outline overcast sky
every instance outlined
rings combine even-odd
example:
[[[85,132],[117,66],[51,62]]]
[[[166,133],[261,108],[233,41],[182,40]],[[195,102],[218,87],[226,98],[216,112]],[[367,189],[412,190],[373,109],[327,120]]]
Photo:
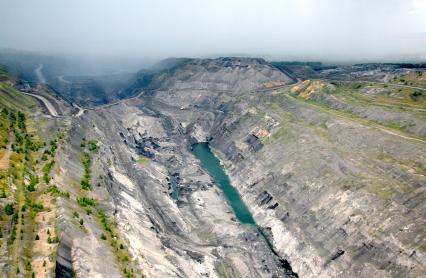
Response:
[[[71,0],[0,0],[0,47],[14,48],[52,53],[67,53],[100,56],[160,58],[172,56],[184,56],[199,57],[225,55],[239,55],[262,56],[268,58],[293,58],[344,60],[407,57],[426,59],[426,0]]]

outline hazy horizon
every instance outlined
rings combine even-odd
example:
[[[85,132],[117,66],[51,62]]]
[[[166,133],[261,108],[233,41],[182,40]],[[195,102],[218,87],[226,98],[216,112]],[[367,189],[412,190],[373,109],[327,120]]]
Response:
[[[378,0],[374,1],[326,0],[319,1],[309,0],[270,0],[262,1],[246,0],[224,1],[188,0],[184,1],[162,0],[156,2],[131,0],[117,1],[96,0],[88,1],[77,0],[70,2],[47,0],[32,1],[16,0],[3,0],[0,4],[0,47],[34,52],[58,56],[63,55],[104,59],[140,59],[146,61],[153,61],[171,57],[200,57],[237,56],[262,57],[271,60],[310,60],[342,62],[355,61],[426,61],[426,0]]]

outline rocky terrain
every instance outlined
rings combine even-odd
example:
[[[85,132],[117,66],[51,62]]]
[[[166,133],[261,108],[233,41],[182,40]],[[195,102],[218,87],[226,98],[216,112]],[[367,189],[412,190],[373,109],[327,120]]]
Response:
[[[303,64],[285,68],[280,64],[271,64],[262,59],[235,58],[169,60],[148,71],[140,71],[130,84],[120,89],[120,101],[79,111],[62,97],[70,94],[58,90],[56,95],[46,86],[31,87],[32,92],[46,97],[58,112],[58,117],[48,116],[43,104],[15,90],[26,105],[7,109],[26,111],[28,121],[39,123],[41,128],[37,132],[41,142],[57,138],[58,147],[51,159],[56,161],[49,171],[50,179],[40,181],[34,194],[6,184],[7,200],[1,199],[2,216],[6,205],[22,195],[47,204],[37,212],[42,215],[23,234],[39,229],[42,241],[46,243],[46,229],[52,231],[49,249],[38,247],[39,240],[26,240],[36,248],[21,259],[16,255],[20,246],[6,243],[12,232],[3,230],[1,268],[6,276],[69,277],[259,277],[421,277],[426,266],[425,219],[426,151],[426,103],[423,68],[391,67],[387,65],[362,68],[363,75],[345,67],[321,68]],[[255,227],[239,223],[223,193],[191,152],[191,144],[207,141],[271,245]],[[34,167],[20,183],[29,184],[29,175],[44,170]],[[4,79],[11,87],[20,88],[19,83]],[[1,223],[10,223],[12,216],[6,215]],[[13,103],[12,99],[2,99],[2,103]],[[344,72],[347,78],[337,78]],[[41,148],[36,155],[44,154]]]

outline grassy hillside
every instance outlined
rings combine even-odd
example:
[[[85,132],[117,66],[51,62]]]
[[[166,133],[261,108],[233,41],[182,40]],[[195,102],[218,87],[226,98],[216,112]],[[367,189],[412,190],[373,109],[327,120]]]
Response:
[[[0,271],[9,277],[54,277],[57,263],[57,250],[63,231],[58,220],[64,217],[63,210],[66,203],[66,210],[74,212],[67,225],[73,223],[73,230],[84,235],[93,229],[100,232],[98,244],[110,252],[111,260],[118,270],[121,270],[124,277],[134,277],[133,270],[137,268],[131,261],[127,245],[121,238],[116,224],[104,210],[105,207],[98,198],[93,198],[92,191],[96,191],[93,181],[97,181],[96,187],[100,187],[99,177],[91,175],[98,144],[97,140],[83,140],[79,148],[83,154],[73,157],[73,163],[84,166],[82,177],[73,172],[71,176],[76,179],[81,179],[75,188],[69,182],[65,187],[63,182],[60,154],[64,149],[73,147],[66,144],[70,118],[47,117],[43,114],[41,104],[32,97],[26,95],[15,88],[15,82],[2,67],[0,86]],[[62,102],[51,95],[49,91],[38,88],[35,93],[43,95],[57,105]],[[69,109],[63,102],[59,109]]]
[[[44,192],[48,187],[58,141],[59,140],[50,138],[57,135],[57,126],[53,125],[35,114],[40,108],[35,100],[14,88],[14,81],[2,67],[0,73],[0,263],[7,266],[5,269],[7,277],[19,277],[23,274],[27,277],[38,277],[43,273],[47,273],[54,268],[55,247],[59,239],[55,230],[55,214],[51,196]]]
[[[0,82],[0,108],[4,108],[12,110],[20,111],[28,113],[35,112],[38,106],[36,101],[32,97],[28,96],[17,90],[13,88],[12,84],[7,81],[3,81],[5,82]]]
[[[426,139],[426,96],[425,92],[415,88],[397,86],[392,84],[384,84],[372,82],[344,82],[317,80],[307,80],[291,88],[283,91],[285,93],[296,97],[300,100],[308,102],[326,109],[330,112],[355,119],[375,125],[378,124],[395,132],[403,132],[415,137]]]
[[[398,84],[408,85],[412,86],[416,86],[426,88],[426,72],[422,71],[418,70],[420,71],[413,71],[407,74],[403,75],[399,77],[395,77],[393,81],[394,82]]]

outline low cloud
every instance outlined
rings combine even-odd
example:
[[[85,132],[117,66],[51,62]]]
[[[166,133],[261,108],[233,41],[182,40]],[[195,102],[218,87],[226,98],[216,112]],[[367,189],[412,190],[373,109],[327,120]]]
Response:
[[[425,57],[426,47],[416,39],[406,39],[414,34],[424,34],[426,26],[426,0],[378,0],[374,1],[360,0],[220,0],[184,0],[180,1],[170,0],[123,0],[119,1],[107,0],[80,0],[68,1],[46,0],[31,1],[23,0],[2,0],[0,4],[0,47],[13,48],[51,53],[77,54],[95,57],[121,57],[162,58],[172,56],[195,56],[200,57],[224,55],[244,55],[269,57],[273,59],[370,60],[379,59],[400,59]]]

